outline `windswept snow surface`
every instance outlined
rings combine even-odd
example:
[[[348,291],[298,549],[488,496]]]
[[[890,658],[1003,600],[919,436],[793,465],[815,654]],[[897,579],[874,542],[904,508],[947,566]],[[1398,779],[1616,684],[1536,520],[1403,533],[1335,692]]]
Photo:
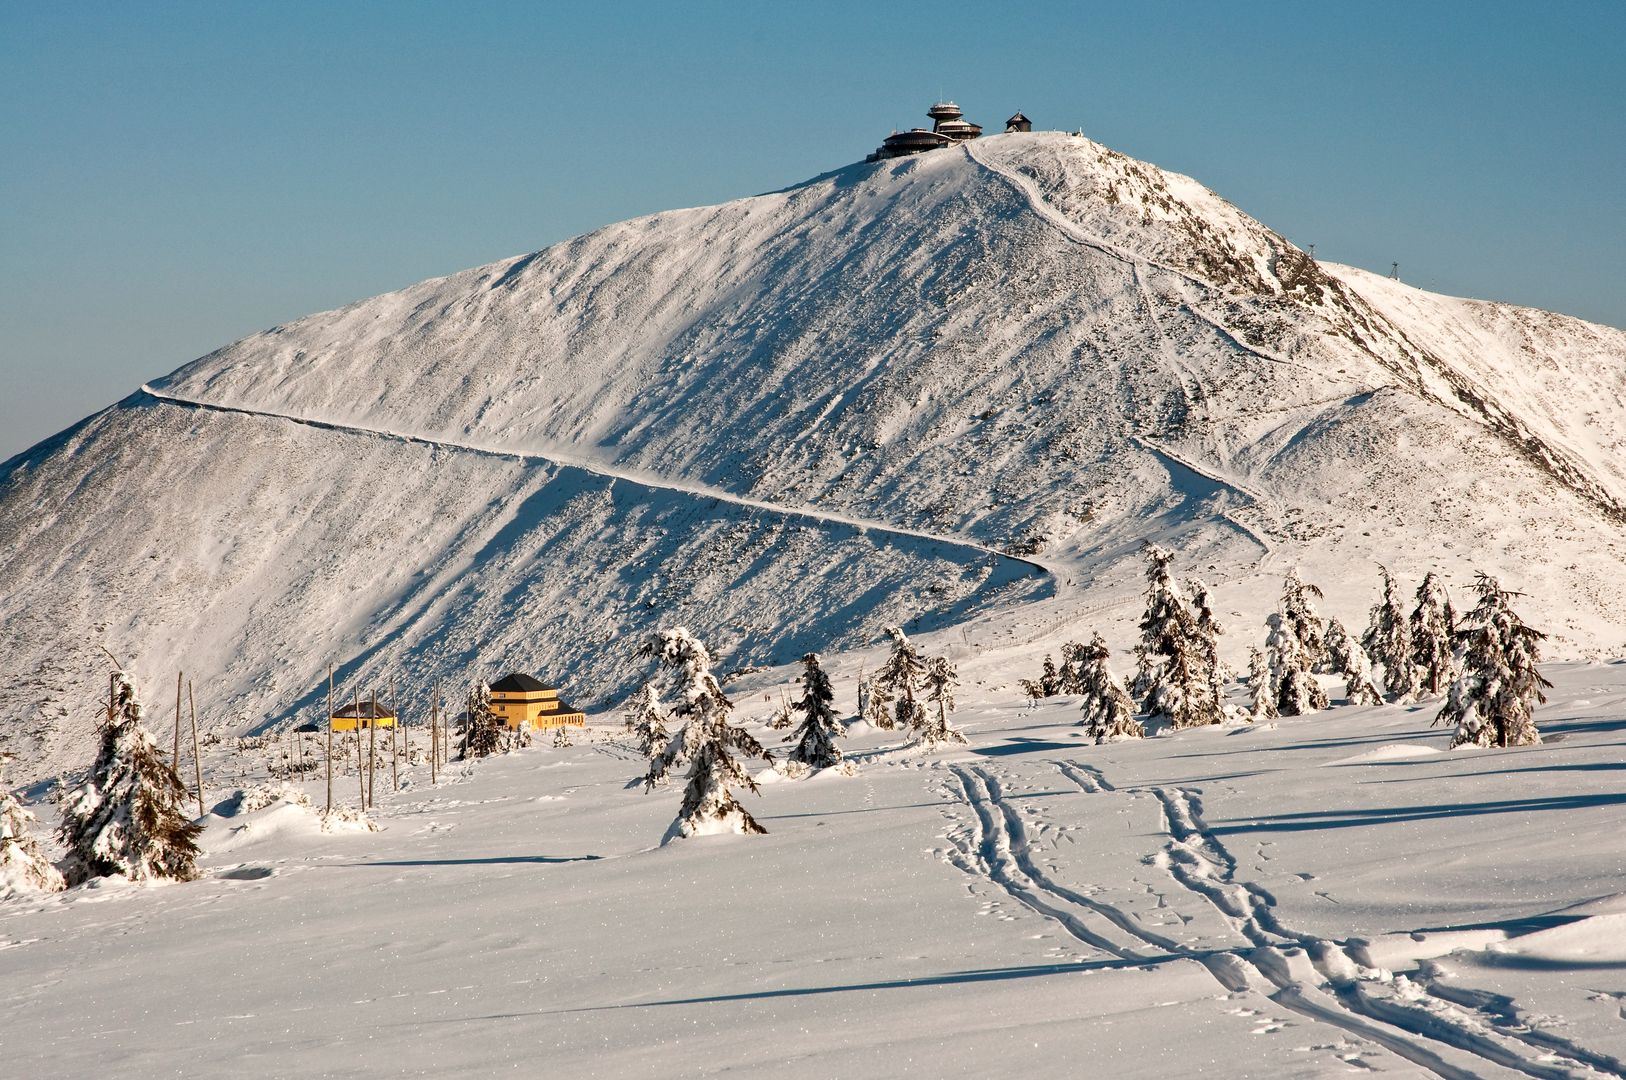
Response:
[[[660,842],[681,798],[680,785],[648,794],[627,785],[644,764],[609,730],[569,749],[538,748],[452,768],[435,787],[422,766],[404,772],[405,790],[379,798],[380,833],[320,834],[311,812],[288,802],[227,816],[240,801],[212,791],[204,881],[143,889],[112,883],[0,904],[0,1056],[7,1076],[426,1076],[669,1077],[714,1076],[1328,1077],[1363,1072],[1409,1077],[1584,1078],[1626,1076],[1626,968],[1622,964],[1620,743],[1626,717],[1626,664],[1549,665],[1553,700],[1538,712],[1545,743],[1508,751],[1444,751],[1451,733],[1429,725],[1437,706],[1341,708],[1260,728],[1212,728],[1094,747],[1079,736],[1076,701],[1055,698],[1031,710],[983,687],[999,673],[960,645],[970,745],[928,755],[859,723],[848,747],[857,772],[769,782],[748,804],[770,834]],[[767,716],[794,667],[737,684],[744,711]],[[862,654],[829,657],[839,700],[850,701]]]
[[[1431,296],[1342,268],[1325,268],[1200,184],[1071,135],[1006,134],[910,159],[849,166],[777,193],[628,221],[549,248],[276,327],[208,355],[0,467],[0,729],[24,756],[12,775],[34,779],[85,763],[105,645],[159,694],[179,667],[196,674],[204,725],[227,732],[288,727],[317,707],[331,661],[344,695],[396,686],[407,709],[424,710],[429,692],[520,669],[540,672],[587,706],[607,706],[636,687],[627,661],[641,635],[661,624],[686,624],[724,654],[724,671],[867,643],[894,621],[914,631],[957,625],[1025,661],[1098,628],[1120,647],[1137,609],[1139,548],[1149,538],[1176,551],[1178,572],[1208,579],[1233,630],[1222,648],[1239,665],[1290,567],[1328,591],[1328,607],[1356,627],[1374,597],[1379,560],[1410,585],[1432,568],[1460,591],[1481,568],[1528,594],[1520,613],[1551,634],[1549,657],[1608,657],[1626,647],[1626,548],[1623,543],[1626,334],[1554,316]]]

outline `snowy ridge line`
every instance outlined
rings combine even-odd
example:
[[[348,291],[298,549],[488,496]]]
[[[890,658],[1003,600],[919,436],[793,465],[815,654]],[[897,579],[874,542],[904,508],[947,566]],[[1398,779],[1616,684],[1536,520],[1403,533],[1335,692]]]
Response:
[[[943,535],[865,519],[799,507],[786,506],[738,495],[702,484],[683,484],[629,470],[614,469],[604,463],[551,451],[545,454],[497,448],[259,409],[215,403],[168,394],[143,384],[136,394],[156,401],[189,408],[284,421],[323,430],[382,438],[513,461],[574,469],[613,481],[620,481],[652,489],[727,503],[734,506],[788,518],[797,518],[821,524],[850,527],[861,533],[874,533],[922,541],[953,548],[980,558],[991,557],[1022,565],[1050,579],[1055,590],[1060,577],[1052,567],[1032,559],[1013,555],[963,537]]]
[[[1254,492],[1242,486],[1234,480],[1223,477],[1212,471],[1198,466],[1183,454],[1138,434],[1132,434],[1131,439],[1155,456],[1162,456],[1190,471],[1242,496],[1254,507],[1262,507],[1262,499]],[[1219,515],[1264,551],[1259,561],[1261,566],[1274,554],[1274,550],[1267,540],[1246,524],[1236,519],[1228,507]]]
[[[1442,1076],[1483,1076],[1486,1064],[1519,1074],[1550,1080],[1620,1074],[1595,1065],[1612,1059],[1579,1048],[1568,1064],[1552,1064],[1527,1058],[1511,1043],[1533,1045],[1554,1057],[1554,1048],[1511,1031],[1480,1007],[1402,998],[1411,981],[1401,978],[1399,994],[1378,992],[1386,975],[1361,966],[1345,944],[1286,929],[1274,915],[1272,898],[1256,885],[1235,881],[1236,861],[1205,825],[1195,793],[1189,789],[1154,788],[1171,839],[1163,865],[1178,884],[1208,901],[1256,948],[1237,957],[1277,988],[1270,998],[1289,1008],[1306,1005],[1308,995],[1324,996],[1318,982],[1331,990],[1330,1000],[1364,1023],[1354,1029],[1374,1038],[1374,1025],[1388,1026],[1381,1044]],[[1440,1049],[1472,1054],[1481,1064],[1463,1075],[1453,1067],[1441,1069]],[[1413,1041],[1401,1044],[1397,1032]]]

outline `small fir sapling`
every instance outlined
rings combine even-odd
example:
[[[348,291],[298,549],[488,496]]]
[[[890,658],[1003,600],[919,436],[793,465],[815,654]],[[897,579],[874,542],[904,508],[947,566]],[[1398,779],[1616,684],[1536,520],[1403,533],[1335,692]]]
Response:
[[[1385,566],[1379,565],[1383,583],[1383,599],[1371,608],[1368,628],[1361,641],[1372,662],[1383,669],[1383,687],[1390,701],[1407,701],[1415,696],[1417,689],[1416,671],[1408,621],[1401,602],[1399,587]]]
[[[682,725],[665,749],[653,760],[645,782],[646,790],[655,787],[680,760],[689,762],[689,770],[684,798],[673,830],[683,837],[721,833],[761,834],[766,832],[733,796],[731,785],[759,794],[758,784],[732,755],[731,750],[772,762],[772,755],[744,729],[729,723],[734,704],[723,694],[711,669],[712,659],[702,642],[682,627],[662,631],[645,645],[644,651],[657,657],[673,674],[678,700],[671,717]]]
[[[796,742],[787,759],[815,769],[835,767],[841,763],[843,754],[836,742],[847,733],[833,706],[834,694],[828,675],[822,668],[818,654],[810,652],[804,655],[803,696],[789,705],[791,713],[801,713],[801,726],[785,740]]]
[[[624,729],[631,735],[640,754],[647,759],[653,759],[664,750],[670,737],[666,724],[667,715],[653,682],[646,682],[629,703],[624,716]]]
[[[75,885],[95,877],[122,875],[133,881],[162,880],[191,881],[199,876],[197,839],[202,830],[183,810],[189,794],[141,720],[142,707],[131,681],[121,671],[112,676],[99,753],[84,781],[63,795],[59,840],[68,849],[62,867],[68,883]]]
[[[574,744],[569,729],[569,725],[561,723],[554,728],[551,745],[555,748],[568,748]]]
[[[33,831],[35,817],[16,798],[5,783],[4,770],[14,755],[0,751],[0,898],[20,894],[61,891],[65,886],[64,877],[49,859]]]
[[[893,650],[887,659],[870,679],[869,719],[879,727],[890,729],[900,727],[913,731],[918,729],[924,720],[924,709],[918,697],[925,684],[926,664],[918,650],[907,638],[899,626],[885,628],[893,640]],[[888,704],[892,706],[891,716],[887,712]]]
[[[460,732],[459,757],[464,760],[488,756],[503,748],[503,723],[490,707],[490,688],[482,683],[471,688],[468,697]]]
[[[956,667],[945,656],[935,656],[928,659],[925,673],[926,699],[931,708],[923,711],[915,734],[930,749],[946,742],[966,743],[964,735],[948,721],[948,714],[955,709],[954,693],[958,680]]]
[[[1099,744],[1114,739],[1145,737],[1144,727],[1135,717],[1134,703],[1123,683],[1110,667],[1110,652],[1104,638],[1097,632],[1089,644],[1079,646],[1082,719],[1078,722],[1085,730],[1085,735]]]
[[[1450,746],[1504,747],[1534,745],[1542,741],[1533,717],[1535,705],[1546,701],[1542,689],[1551,685],[1538,673],[1540,643],[1546,636],[1525,624],[1508,604],[1516,594],[1504,591],[1496,579],[1479,572],[1474,587],[1480,599],[1457,633],[1458,648],[1455,661],[1458,672],[1450,687],[1446,704],[1434,721],[1454,723],[1458,726]]]
[[[1062,661],[1056,673],[1056,689],[1058,694],[1075,695],[1083,692],[1083,668],[1087,646],[1080,642],[1066,642],[1061,649]]]
[[[1267,646],[1277,685],[1277,709],[1281,716],[1307,715],[1326,708],[1329,700],[1312,673],[1310,657],[1301,639],[1281,613],[1272,613],[1267,620],[1269,631]]]
[[[1373,678],[1371,663],[1364,650],[1349,634],[1339,619],[1332,617],[1327,624],[1326,643],[1331,671],[1344,677],[1346,702],[1351,705],[1382,704],[1382,696]]]
[[[1248,680],[1250,696],[1250,709],[1247,718],[1250,723],[1262,723],[1277,719],[1279,715],[1277,701],[1279,690],[1275,671],[1266,652],[1256,647],[1251,647]]]
[[[1035,700],[1055,695],[1060,692],[1061,679],[1057,666],[1049,653],[1044,656],[1041,675],[1038,680],[1021,679],[1020,684],[1028,697]]]
[[[1444,693],[1452,681],[1456,615],[1443,581],[1437,574],[1430,572],[1425,577],[1416,594],[1417,605],[1410,617],[1409,626],[1413,664],[1419,693],[1431,696]]]

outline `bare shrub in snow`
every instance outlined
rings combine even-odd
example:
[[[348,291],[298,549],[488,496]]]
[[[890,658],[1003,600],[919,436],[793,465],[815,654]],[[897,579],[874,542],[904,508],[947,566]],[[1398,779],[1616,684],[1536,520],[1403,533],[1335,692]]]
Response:
[[[1537,703],[1546,701],[1542,688],[1551,686],[1538,672],[1540,643],[1546,636],[1525,624],[1508,604],[1515,594],[1504,591],[1496,579],[1479,572],[1474,587],[1481,597],[1457,634],[1458,647],[1455,660],[1459,673],[1451,685],[1446,704],[1435,720],[1457,724],[1451,746],[1507,747],[1539,744],[1541,739],[1532,714]]]
[[[1028,697],[1035,700],[1055,695],[1061,692],[1061,678],[1056,664],[1051,655],[1047,653],[1044,658],[1041,675],[1038,680],[1021,679],[1020,684]]]
[[[68,882],[75,885],[94,877],[122,875],[133,881],[166,879],[186,881],[198,878],[196,838],[202,831],[182,809],[188,792],[141,722],[142,707],[131,682],[123,672],[113,674],[99,754],[84,781],[63,796],[59,838],[68,850],[62,866]]]
[[[1112,739],[1145,737],[1144,727],[1135,717],[1134,703],[1122,681],[1110,668],[1110,651],[1103,637],[1097,632],[1089,644],[1080,646],[1078,654],[1082,718],[1078,723],[1085,728],[1085,734],[1099,744]]]
[[[816,769],[830,768],[840,764],[843,756],[837,742],[846,732],[833,707],[834,695],[828,675],[822,668],[818,654],[810,652],[804,655],[803,696],[789,705],[790,713],[801,713],[801,726],[785,740],[797,743],[788,754],[788,760]]]
[[[1430,572],[1425,577],[1416,594],[1417,605],[1410,616],[1409,627],[1413,663],[1418,692],[1432,696],[1445,692],[1454,677],[1453,662],[1456,615],[1443,581],[1437,574]]]
[[[674,826],[680,836],[726,833],[760,834],[766,832],[733,796],[730,786],[738,786],[758,794],[758,784],[731,754],[731,750],[772,761],[771,755],[745,730],[729,723],[734,704],[724,695],[710,669],[713,661],[705,646],[684,627],[665,630],[645,644],[645,651],[656,656],[673,673],[679,700],[671,715],[683,726],[654,760],[645,782],[647,790],[657,785],[680,760],[690,763],[683,802]]]
[[[1408,621],[1401,602],[1399,587],[1385,566],[1379,565],[1384,590],[1382,600],[1370,610],[1369,626],[1362,639],[1362,643],[1372,662],[1383,670],[1383,686],[1389,701],[1406,701],[1415,696],[1417,690],[1416,671]]]
[[[33,831],[35,816],[22,805],[5,785],[3,771],[13,755],[0,752],[0,898],[18,894],[59,891],[65,887],[64,877],[51,862]]]
[[[281,801],[304,807],[312,806],[308,793],[284,780],[276,783],[260,785],[244,793],[238,803],[238,813],[254,813]]]

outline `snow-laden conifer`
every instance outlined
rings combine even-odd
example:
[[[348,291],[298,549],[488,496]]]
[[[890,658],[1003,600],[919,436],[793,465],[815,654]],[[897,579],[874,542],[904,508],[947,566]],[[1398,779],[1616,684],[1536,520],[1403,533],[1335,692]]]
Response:
[[[1056,686],[1058,694],[1075,695],[1083,692],[1085,656],[1088,646],[1081,642],[1069,641],[1062,646],[1061,653],[1062,660],[1056,671]]]
[[[785,741],[795,743],[787,758],[818,770],[840,765],[843,755],[836,741],[847,733],[833,706],[834,694],[828,675],[823,669],[817,653],[804,654],[803,695],[789,706],[790,712],[801,714],[801,725]]]
[[[1417,605],[1410,616],[1409,625],[1413,664],[1419,693],[1431,696],[1444,693],[1452,681],[1456,625],[1456,615],[1443,581],[1437,574],[1429,571],[1416,593]]]
[[[1134,703],[1122,681],[1110,668],[1110,652],[1104,638],[1097,632],[1089,644],[1079,646],[1078,655],[1082,718],[1079,722],[1089,737],[1099,744],[1113,739],[1145,737],[1144,727],[1135,717]]]
[[[956,708],[954,694],[958,681],[957,668],[945,656],[933,656],[926,661],[925,684],[927,708],[922,710],[915,734],[929,749],[946,742],[966,743],[964,735],[948,721],[948,715]]]
[[[1051,654],[1047,653],[1043,660],[1041,675],[1038,680],[1021,679],[1020,683],[1027,695],[1034,700],[1055,695],[1060,692],[1061,679],[1059,670]]]
[[[1267,644],[1270,665],[1274,672],[1277,694],[1276,703],[1279,714],[1283,716],[1305,715],[1327,708],[1328,698],[1311,671],[1312,660],[1302,640],[1292,627],[1284,614],[1277,612],[1268,617],[1269,634]]]
[[[1338,618],[1332,617],[1328,621],[1325,639],[1331,672],[1344,676],[1346,689],[1345,694],[1347,703],[1353,705],[1382,704],[1382,696],[1373,678],[1371,663],[1362,647],[1351,636]]]
[[[925,719],[925,710],[919,699],[925,685],[926,661],[900,628],[893,626],[885,629],[893,641],[893,649],[887,659],[870,678],[869,718],[877,727],[888,728],[901,727],[911,731],[917,731]]]
[[[1390,701],[1409,701],[1416,693],[1416,673],[1408,621],[1402,604],[1399,586],[1384,566],[1379,565],[1384,590],[1382,600],[1371,608],[1369,625],[1361,641],[1372,663],[1383,669],[1383,688]]]
[[[1267,652],[1255,646],[1250,648],[1250,660],[1248,678],[1248,686],[1250,698],[1250,710],[1246,718],[1252,723],[1264,723],[1279,717],[1277,677]]]
[[[1224,715],[1215,690],[1215,674],[1209,659],[1216,647],[1201,624],[1200,617],[1177,587],[1169,571],[1172,555],[1155,545],[1147,545],[1147,608],[1140,622],[1141,638],[1135,650],[1138,665],[1133,688],[1142,698],[1142,711],[1149,716],[1166,718],[1177,728],[1223,723]]]
[[[1325,640],[1325,625],[1316,608],[1316,601],[1324,596],[1319,587],[1304,582],[1295,567],[1284,581],[1283,593],[1280,609],[1285,627],[1297,638],[1302,653],[1312,671],[1322,669],[1329,661]]]
[[[59,840],[68,850],[61,866],[68,883],[76,885],[94,877],[121,875],[133,881],[194,879],[198,876],[196,839],[202,830],[184,812],[187,790],[141,721],[142,707],[130,678],[121,672],[113,674],[98,755],[84,781],[63,795]]]
[[[684,837],[722,833],[760,834],[766,832],[733,796],[731,786],[759,793],[758,784],[731,754],[731,750],[772,762],[771,754],[750,734],[729,722],[734,704],[723,694],[711,670],[712,658],[704,645],[683,627],[663,631],[650,640],[645,648],[673,673],[677,702],[670,715],[682,726],[652,763],[645,789],[655,787],[680,760],[690,763],[683,801],[673,829]]]
[[[551,743],[554,748],[567,748],[573,745],[573,741],[569,724],[559,724],[554,728]]]
[[[12,758],[12,754],[0,752],[0,899],[11,895],[59,891],[65,887],[64,877],[51,862],[33,831],[35,818],[16,798],[5,783],[4,770]]]
[[[667,715],[653,682],[646,682],[630,701],[624,714],[624,728],[631,735],[640,754],[647,759],[653,760],[664,750],[670,737],[666,724]]]
[[[1212,595],[1206,584],[1198,579],[1189,583],[1193,610],[1196,617],[1196,644],[1202,665],[1207,674],[1209,705],[1217,714],[1224,715],[1224,687],[1233,674],[1220,658],[1218,651],[1218,639],[1224,632],[1215,615]]]
[[[1535,705],[1546,700],[1542,689],[1551,685],[1538,672],[1540,643],[1546,636],[1524,624],[1508,603],[1515,594],[1504,591],[1495,578],[1479,573],[1474,586],[1480,599],[1457,633],[1456,676],[1450,687],[1447,703],[1435,720],[1457,724],[1451,746],[1500,747],[1534,745],[1541,741],[1533,716]]]
[[[504,748],[504,724],[491,707],[489,685],[479,684],[470,688],[460,730],[459,757],[464,760],[488,756]]]

